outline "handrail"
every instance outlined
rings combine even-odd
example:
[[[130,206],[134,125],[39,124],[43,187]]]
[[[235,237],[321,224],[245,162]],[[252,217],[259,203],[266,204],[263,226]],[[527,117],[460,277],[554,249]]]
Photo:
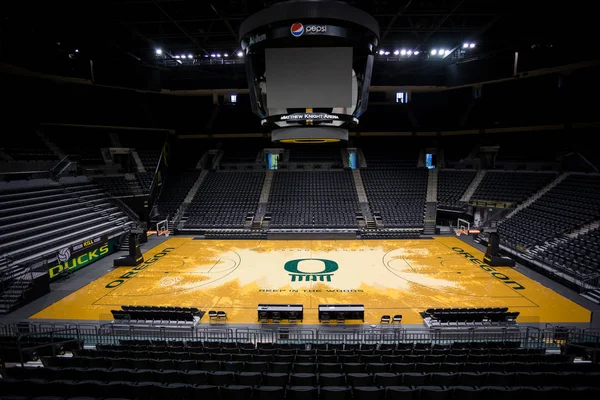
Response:
[[[110,198],[115,201],[124,212],[138,225],[139,225],[140,221],[139,216],[126,204],[120,199],[111,195]]]
[[[558,348],[564,344],[583,341],[600,342],[600,332],[593,332],[572,327],[566,328],[550,326],[543,328],[532,326],[522,326],[515,330],[498,330],[490,331],[487,327],[445,331],[438,329],[414,328],[379,326],[374,327],[366,326],[355,327],[347,326],[343,329],[295,326],[277,326],[269,325],[268,327],[255,325],[241,328],[235,328],[226,324],[215,324],[205,323],[185,329],[161,326],[153,329],[145,326],[136,327],[135,325],[119,326],[112,323],[98,324],[78,324],[34,323],[26,322],[31,333],[20,336],[46,335],[51,337],[70,331],[76,339],[96,344],[119,344],[121,339],[180,340],[206,340],[246,342],[321,343],[378,343],[423,342],[448,345],[454,342],[485,342],[489,341],[510,342],[520,342],[520,347],[531,348]],[[19,331],[18,324],[1,324],[0,336],[17,336]]]
[[[56,164],[50,169],[51,172],[56,173],[56,171],[54,170],[58,169],[59,165],[60,165],[65,161],[70,161],[69,158],[68,154],[67,156],[64,157]]]

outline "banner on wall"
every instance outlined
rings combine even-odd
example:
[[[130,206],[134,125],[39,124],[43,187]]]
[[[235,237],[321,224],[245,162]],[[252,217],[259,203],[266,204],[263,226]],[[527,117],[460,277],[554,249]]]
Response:
[[[60,250],[57,255],[58,262],[49,268],[49,277],[51,280],[56,278],[67,270],[72,272],[96,261],[116,251],[118,246],[119,237],[110,239],[105,235],[86,240],[72,246],[68,246]]]

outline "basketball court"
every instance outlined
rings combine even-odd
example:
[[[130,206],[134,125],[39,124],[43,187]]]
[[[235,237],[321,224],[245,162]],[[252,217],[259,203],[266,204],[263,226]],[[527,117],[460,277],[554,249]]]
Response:
[[[404,324],[422,324],[419,312],[432,307],[509,307],[509,311],[520,311],[519,323],[587,323],[591,320],[589,311],[509,267],[490,267],[482,263],[483,253],[455,237],[439,237],[417,240],[296,240],[292,241],[280,240],[201,240],[175,237],[144,253],[145,262],[137,267],[122,267],[110,272],[31,317],[37,319],[83,320],[113,320],[110,311],[124,305],[175,306],[196,307],[204,311],[221,310],[227,313],[229,323],[257,323],[257,307],[259,303],[304,304],[304,324],[318,324],[317,310],[318,304],[365,304],[365,323],[377,324],[382,315],[402,314]],[[209,322],[206,315],[201,322]]]

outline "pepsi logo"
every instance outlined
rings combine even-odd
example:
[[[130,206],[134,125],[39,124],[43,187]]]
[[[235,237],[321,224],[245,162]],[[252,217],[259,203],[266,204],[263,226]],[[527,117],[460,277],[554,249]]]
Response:
[[[303,24],[297,22],[292,25],[290,29],[291,34],[295,37],[299,37],[303,35],[305,30]]]

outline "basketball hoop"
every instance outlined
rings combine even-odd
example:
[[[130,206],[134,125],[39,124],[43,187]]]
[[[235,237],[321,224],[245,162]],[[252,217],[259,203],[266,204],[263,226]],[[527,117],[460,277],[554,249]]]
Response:
[[[457,218],[456,228],[453,228],[456,235],[458,237],[462,235],[478,234],[481,233],[481,229],[471,229],[471,223],[465,219]]]
[[[477,234],[481,233],[481,230],[477,229],[457,229],[459,228],[455,229],[456,236],[460,236],[462,234],[466,235]]]

